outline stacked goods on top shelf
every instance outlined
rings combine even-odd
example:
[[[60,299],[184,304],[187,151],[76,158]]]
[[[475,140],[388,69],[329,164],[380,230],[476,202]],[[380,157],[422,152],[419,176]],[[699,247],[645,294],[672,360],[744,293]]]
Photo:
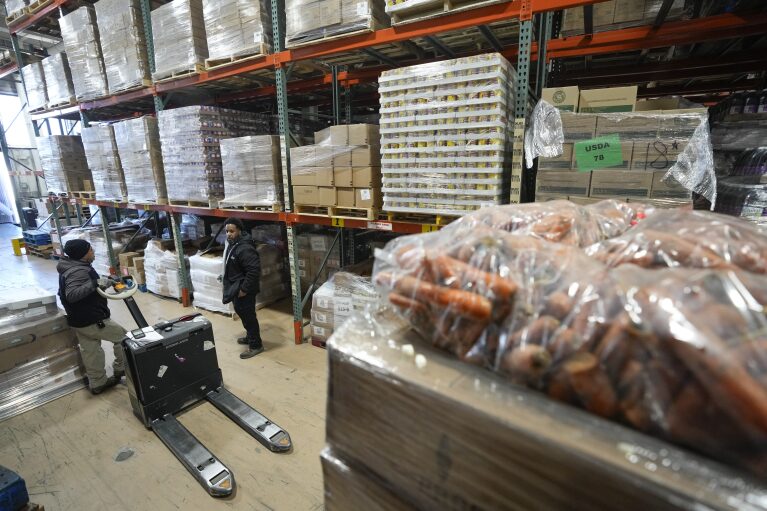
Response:
[[[381,207],[381,186],[379,134],[378,126],[367,124],[333,126],[315,133],[315,140],[318,144],[291,148],[291,177],[294,195],[294,204],[345,209],[351,208],[369,210],[365,215],[373,219]],[[351,214],[347,210],[343,214]]]
[[[84,387],[84,373],[75,333],[67,324],[66,316],[58,311],[55,294],[33,287],[28,287],[21,289],[4,289],[0,301],[0,421],[17,415]]]
[[[108,89],[101,49],[95,12],[92,6],[84,6],[60,18],[59,22],[77,99],[81,100],[88,100],[108,95]]]
[[[250,0],[203,0],[203,7],[208,53],[208,67],[240,57],[255,55],[263,55],[271,52],[272,27],[270,14],[271,8],[270,2],[265,0],[256,1]]]
[[[482,0],[478,1],[462,0],[386,0],[386,4],[385,11],[391,18],[392,25],[396,25],[430,18],[445,14],[471,9],[500,2],[502,0]]]
[[[672,207],[691,205],[693,191],[704,188],[706,193],[715,193],[716,186],[705,109],[655,110],[638,112],[596,113],[577,113],[558,111],[544,102],[535,111],[532,131],[537,134],[527,144],[530,151],[538,151],[538,171],[536,179],[536,202],[565,198],[584,203],[596,202],[607,197],[625,201],[649,200],[659,206]],[[588,92],[609,95],[609,89],[602,91],[581,91],[582,95]],[[619,108],[615,105],[603,108]]]
[[[269,119],[261,115],[209,106],[190,106],[158,112],[158,117],[162,154],[169,200],[180,202],[197,202],[215,206],[224,196],[224,184],[220,143],[221,139],[268,133]]]
[[[128,200],[134,202],[165,203],[167,199],[167,191],[160,144],[158,123],[156,117],[144,116],[144,117],[123,121],[113,125],[116,143],[125,179]]]
[[[358,32],[375,30],[389,26],[389,17],[385,12],[383,0],[287,0],[285,5],[286,17],[286,41],[287,47],[294,47],[313,41],[324,39],[334,39],[340,36]]]
[[[27,101],[28,110],[33,111],[46,108],[48,100],[46,88],[45,77],[42,62],[35,62],[26,66],[22,67],[21,71],[26,89]]]
[[[202,5],[202,0],[174,0],[169,3],[161,6],[151,12],[153,43],[155,54],[155,71],[152,76],[155,81],[176,75],[194,73],[203,69],[208,53]]]
[[[596,32],[650,24],[654,22],[664,0],[609,0],[605,2],[593,4],[593,25]],[[561,35],[566,36],[584,34],[584,7],[577,7],[565,10],[561,31]],[[681,18],[684,13],[685,0],[673,0],[665,19],[668,21]]]
[[[10,22],[10,21],[18,18],[26,12],[27,0],[6,0],[5,3],[6,17],[6,21]]]
[[[94,181],[97,200],[106,200],[125,201],[127,197],[126,183],[115,139],[114,129],[112,125],[98,125],[82,128],[81,133],[85,153]]]
[[[676,443],[763,477],[767,450],[767,350],[759,335],[767,326],[767,238],[752,224],[713,213],[681,210],[672,212],[609,200],[583,208],[562,200],[551,203],[493,207],[469,214],[436,233],[397,238],[377,253],[373,280],[397,312],[422,338],[413,343],[418,352],[428,343],[469,364],[487,368],[512,383],[526,386],[555,400],[592,413],[591,419],[577,414],[579,427],[609,428],[617,433],[609,442],[645,452],[645,445],[660,445],[655,440],[607,425],[598,417],[626,425],[639,432]],[[394,474],[398,469],[420,471],[403,459],[387,469],[381,463],[389,451],[384,445],[347,437],[348,430],[333,431],[335,412],[332,398],[329,402],[329,442],[339,441],[358,455],[366,450],[371,457],[355,456],[390,482],[389,475],[423,489],[431,485],[413,483],[412,473]],[[541,456],[521,456],[506,456],[525,466],[533,459],[547,484],[572,462],[540,465]],[[463,484],[462,475],[451,472],[450,488],[473,493],[463,507],[498,508]],[[380,341],[382,349],[393,337],[384,323],[362,327]],[[668,483],[666,475],[656,480],[656,471],[673,465],[659,462],[676,449],[664,444],[665,450],[648,474],[657,484]],[[560,458],[567,449],[553,436],[541,445],[549,457]],[[498,476],[490,470],[476,487],[512,489],[486,480]],[[573,424],[554,405],[551,424]],[[358,336],[359,350],[377,359],[376,349]],[[330,381],[330,389],[354,388],[357,399],[360,385]],[[376,419],[348,411],[358,424],[376,424]],[[496,412],[512,417],[516,399],[511,399]],[[397,423],[414,439],[420,438],[420,427]],[[439,431],[427,422],[435,445],[444,444]],[[408,417],[407,411],[380,410],[381,416]],[[426,373],[432,363],[423,357],[414,364]],[[715,479],[711,497],[719,499],[721,479]],[[456,415],[442,410],[454,432]],[[452,395],[456,396],[458,378],[448,378]],[[468,467],[477,467],[459,453],[452,454]],[[490,438],[514,437],[481,429]],[[601,457],[603,448],[587,446],[594,457]],[[476,372],[467,368],[466,382],[475,382]],[[749,477],[736,477],[738,492]],[[585,435],[564,435],[582,444]],[[605,497],[603,477],[596,476],[601,485],[600,498]],[[478,399],[487,387],[473,387]],[[495,380],[498,390],[513,388]],[[545,431],[547,426],[530,427],[530,431]],[[644,494],[646,485],[641,482],[635,488]],[[375,440],[377,431],[363,431]],[[423,477],[440,474],[432,468]],[[401,440],[396,431],[385,436]],[[729,508],[719,500],[716,509]],[[569,492],[581,487],[565,485]]]
[[[402,68],[383,72],[379,80],[384,211],[392,212],[461,215],[471,210],[504,202],[508,196],[510,183],[504,177],[504,169],[510,165],[511,151],[510,111],[513,107],[516,72],[502,55],[494,53]]]
[[[324,345],[333,333],[337,329],[352,315],[364,313],[367,308],[375,304],[378,300],[378,295],[370,277],[365,277],[341,271],[336,273],[313,293],[311,313],[311,337],[313,342]]]
[[[73,83],[67,57],[65,52],[62,52],[48,57],[42,60],[48,101],[48,108],[52,108],[71,105],[75,103],[75,96]]]
[[[134,87],[151,85],[151,81],[140,0],[101,0],[94,5],[98,22],[100,41],[109,93],[114,94]]]
[[[36,143],[47,188],[49,192],[57,194],[65,194],[77,191],[93,191],[93,180],[84,151],[81,136],[71,136],[55,135],[36,137]]]
[[[220,141],[223,171],[224,191],[225,200],[221,201],[221,206],[255,206],[264,207],[274,211],[281,211],[283,203],[283,189],[279,137],[268,135],[225,139]]]

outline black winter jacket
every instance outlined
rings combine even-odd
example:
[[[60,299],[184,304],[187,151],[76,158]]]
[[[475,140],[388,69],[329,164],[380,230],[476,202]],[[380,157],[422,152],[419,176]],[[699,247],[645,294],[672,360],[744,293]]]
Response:
[[[244,234],[235,242],[230,244],[224,256],[225,264],[223,280],[223,304],[231,303],[241,291],[249,295],[257,295],[260,290],[260,280],[261,276],[260,259],[255,243],[249,235]]]
[[[96,291],[97,287],[98,274],[90,264],[82,261],[64,258],[57,264],[57,270],[59,274],[59,296],[67,314],[69,325],[73,327],[85,327],[96,323],[110,317],[110,312],[106,299]]]

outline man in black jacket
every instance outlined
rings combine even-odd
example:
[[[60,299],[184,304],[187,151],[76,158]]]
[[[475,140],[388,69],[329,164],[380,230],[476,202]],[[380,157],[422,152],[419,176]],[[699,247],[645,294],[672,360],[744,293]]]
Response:
[[[244,227],[241,221],[236,218],[228,218],[225,223],[226,234],[228,245],[224,255],[223,298],[224,305],[233,301],[235,311],[239,316],[247,333],[247,337],[239,338],[237,342],[248,345],[248,349],[239,355],[241,359],[247,359],[259,354],[264,351],[256,311],[256,297],[260,290],[261,271],[260,266],[260,258],[253,240],[247,233],[243,233]]]
[[[77,239],[68,241],[64,248],[65,257],[59,262],[57,268],[59,275],[59,296],[67,314],[68,324],[75,330],[80,346],[82,356],[89,382],[90,389],[93,394],[99,394],[105,390],[116,385],[124,375],[123,353],[120,344],[127,330],[111,319],[106,299],[97,292],[97,288],[106,289],[114,283],[111,279],[100,277],[91,265],[95,257],[93,249],[86,240]],[[113,365],[114,376],[107,378],[105,368],[105,354],[101,346],[101,339],[113,342],[115,360]]]

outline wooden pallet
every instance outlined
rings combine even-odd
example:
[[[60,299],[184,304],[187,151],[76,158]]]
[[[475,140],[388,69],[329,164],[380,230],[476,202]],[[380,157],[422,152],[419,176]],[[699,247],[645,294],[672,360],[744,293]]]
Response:
[[[28,245],[26,249],[27,255],[32,255],[45,259],[51,259],[52,255],[53,255],[52,251],[39,251],[33,248]]]
[[[71,191],[66,194],[59,194],[65,197],[68,195],[70,197],[82,199],[96,199],[96,191]]]
[[[186,69],[175,71],[170,72],[168,75],[164,75],[160,78],[154,77],[154,83],[161,83],[198,74],[206,70],[204,64],[196,63],[193,67],[193,69]]]
[[[208,70],[212,70],[235,63],[241,63],[263,57],[268,54],[268,46],[262,42],[257,48],[250,52],[225,58],[211,59],[205,59],[205,68]]]
[[[320,216],[330,216],[329,206],[318,206],[306,205],[294,204],[294,209],[295,213],[307,215]]]
[[[268,212],[282,212],[284,208],[282,203],[276,202],[270,205],[256,204],[231,204],[222,202],[220,205],[221,209],[227,210],[238,211]]]
[[[48,104],[48,110],[53,110],[57,109],[66,108],[77,105],[78,104],[75,97],[71,96],[68,100],[64,101],[54,104]]]
[[[328,42],[374,31],[385,28],[387,27],[374,19],[371,19],[370,27],[348,32],[334,34],[323,37],[320,37],[292,42],[287,42],[286,46],[288,49],[297,48],[321,42]]]
[[[128,201],[130,204],[139,205],[168,205],[168,198],[158,198],[153,201],[151,200],[134,200],[129,198]]]
[[[35,0],[30,2],[27,9],[30,15],[32,15],[53,3],[53,0]]]
[[[380,210],[376,208],[362,208],[340,207],[330,207],[329,212],[330,216],[335,217],[353,219],[377,220],[380,214]]]
[[[402,9],[389,14],[393,25],[410,23],[440,16],[450,13],[454,13],[478,8],[502,2],[504,0],[487,0],[483,1],[463,0],[432,0],[432,1],[420,3],[411,7]]]
[[[418,223],[437,225],[446,225],[458,218],[460,216],[449,215],[402,212],[386,212],[384,213],[389,221],[400,221]]]
[[[204,208],[218,209],[219,205],[219,201],[215,199],[211,199],[208,201],[190,201],[170,199],[169,198],[168,203],[173,206]]]
[[[18,23],[29,17],[28,7],[24,7],[24,8],[18,11],[9,14],[6,18],[6,25],[10,26],[15,23]]]
[[[47,244],[42,244],[38,245],[29,243],[26,243],[26,246],[35,250],[40,251],[51,251],[53,250],[53,246],[51,243]]]
[[[108,95],[104,96],[105,97],[127,93],[132,91],[141,89],[151,87],[153,83],[150,79],[142,79],[140,83],[121,88],[114,91],[110,91]]]

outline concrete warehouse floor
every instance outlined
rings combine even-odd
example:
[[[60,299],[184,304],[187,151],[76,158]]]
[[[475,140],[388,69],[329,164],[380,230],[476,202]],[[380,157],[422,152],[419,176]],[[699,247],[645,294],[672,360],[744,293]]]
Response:
[[[0,423],[0,464],[15,471],[25,478],[31,501],[45,506],[46,511],[71,510],[208,510],[225,509],[258,510],[311,510],[323,508],[323,490],[319,454],[323,447],[327,373],[326,352],[308,344],[294,346],[290,304],[287,300],[258,312],[267,352],[247,361],[238,358],[241,348],[234,340],[244,332],[239,322],[215,313],[200,311],[213,323],[220,365],[227,388],[290,432],[294,447],[288,454],[272,454],[211,405],[203,403],[184,413],[179,420],[234,473],[238,488],[232,499],[211,499],[157,437],[133,416],[125,384],[95,397],[84,389]],[[9,240],[20,231],[9,225],[0,225],[0,294],[19,287],[34,285],[56,292],[58,285],[55,261],[30,256],[14,257]],[[190,312],[177,302],[138,292],[135,297],[149,324]],[[113,319],[129,328],[134,324],[124,304],[110,301]],[[118,452],[127,447],[135,453],[123,462],[114,461]]]

